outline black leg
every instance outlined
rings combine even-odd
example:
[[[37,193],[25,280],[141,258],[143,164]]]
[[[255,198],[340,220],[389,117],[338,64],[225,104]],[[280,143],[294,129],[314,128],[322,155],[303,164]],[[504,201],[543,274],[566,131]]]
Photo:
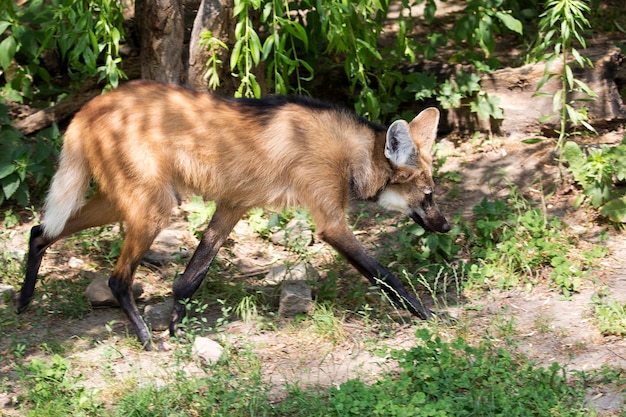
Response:
[[[430,319],[432,316],[432,312],[406,290],[400,281],[387,269],[367,253],[363,247],[349,230],[346,226],[331,230],[327,230],[320,233],[321,237],[330,244],[356,268],[361,273],[373,283],[381,288],[396,306],[409,310],[413,314],[423,319]]]
[[[182,321],[185,316],[186,312],[183,302],[191,298],[195,291],[199,288],[207,273],[211,263],[219,250],[236,224],[248,209],[236,209],[224,207],[218,205],[208,227],[205,232],[184,273],[178,277],[173,286],[174,304],[170,325],[170,334],[173,338],[178,335],[178,326]]]
[[[29,250],[27,258],[25,278],[21,290],[15,296],[14,302],[17,312],[20,313],[26,309],[32,300],[40,266],[46,250],[54,241],[43,236],[43,229],[40,224],[31,228],[29,244]]]
[[[133,297],[132,292],[131,285],[127,284],[128,280],[112,275],[109,280],[109,286],[113,294],[118,301],[122,309],[125,313],[134,329],[143,348],[148,351],[152,349],[152,339],[151,334],[147,325],[141,316]]]

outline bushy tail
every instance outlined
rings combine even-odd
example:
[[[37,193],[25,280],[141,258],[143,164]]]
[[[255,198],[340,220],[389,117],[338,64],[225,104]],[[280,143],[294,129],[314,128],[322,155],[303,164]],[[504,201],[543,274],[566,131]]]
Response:
[[[60,157],[59,167],[53,178],[45,203],[42,222],[44,235],[49,238],[56,238],[61,234],[69,218],[81,208],[85,200],[85,194],[90,182],[91,174],[90,168],[80,141],[78,129],[74,128],[70,125],[66,133]]]

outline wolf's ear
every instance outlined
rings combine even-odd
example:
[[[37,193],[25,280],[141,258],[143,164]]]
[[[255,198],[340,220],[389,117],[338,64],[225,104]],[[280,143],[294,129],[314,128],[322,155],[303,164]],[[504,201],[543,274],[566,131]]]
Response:
[[[385,156],[395,165],[399,167],[404,166],[417,167],[417,150],[410,131],[409,124],[403,120],[398,120],[393,123],[389,127],[386,135]]]
[[[411,121],[409,125],[411,133],[419,149],[419,152],[430,154],[434,142],[436,138],[438,125],[440,116],[440,111],[436,108],[432,107],[424,110]]]

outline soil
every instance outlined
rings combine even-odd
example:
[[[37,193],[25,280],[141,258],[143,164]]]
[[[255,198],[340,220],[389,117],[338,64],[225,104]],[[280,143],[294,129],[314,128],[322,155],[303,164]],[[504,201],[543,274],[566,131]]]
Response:
[[[449,137],[440,141],[440,153],[449,155],[439,173],[439,201],[445,212],[464,221],[471,217],[471,208],[484,198],[503,197],[515,185],[522,194],[539,202],[547,195],[544,206],[551,214],[559,215],[580,240],[580,244],[597,243],[600,230],[607,230],[609,255],[591,271],[580,291],[567,298],[548,286],[534,285],[505,291],[496,289],[485,292],[465,291],[431,307],[443,310],[458,320],[456,324],[442,326],[441,332],[452,334],[462,331],[470,338],[479,338],[488,334],[500,343],[525,354],[539,366],[549,366],[554,360],[569,370],[590,371],[605,367],[626,368],[626,342],[622,337],[602,336],[592,315],[593,296],[602,289],[622,303],[626,303],[626,235],[604,224],[589,209],[572,210],[572,202],[577,193],[567,181],[562,182],[552,154],[553,142],[547,141],[532,145],[523,144],[520,138],[493,139],[473,142]],[[92,234],[53,246],[44,261],[34,303],[26,313],[15,317],[15,327],[0,339],[0,356],[10,356],[20,342],[26,346],[23,360],[58,350],[68,352],[92,385],[105,391],[114,390],[102,375],[100,364],[106,357],[117,380],[139,375],[167,378],[167,368],[162,365],[171,362],[173,353],[165,333],[154,334],[166,348],[162,351],[145,353],[133,345],[125,317],[119,308],[90,308],[84,299],[83,290],[94,275],[107,273],[112,268],[96,249],[97,241]],[[409,348],[415,343],[415,328],[424,325],[404,313],[390,310],[387,319],[370,321],[362,315],[346,312],[337,339],[324,337],[287,319],[278,319],[270,306],[265,322],[246,323],[232,316],[219,334],[213,335],[232,349],[251,349],[262,362],[263,375],[271,386],[273,398],[278,402],[285,394],[287,385],[328,387],[356,377],[371,381],[382,373],[393,369],[395,363],[375,353],[384,348]],[[222,269],[211,281],[213,286],[220,280],[248,284],[263,277],[272,265],[295,261],[294,254],[262,238],[253,231],[246,220],[242,220],[221,252],[217,261]],[[169,262],[182,246],[192,250],[196,242],[185,221],[187,207],[183,205],[174,216],[174,222],[153,245],[150,259],[141,266],[136,279],[143,283],[144,292],[139,301],[140,309],[169,297],[172,278],[184,263]],[[319,267],[324,281],[330,264],[344,284],[338,297],[346,297],[345,288],[355,284],[367,287],[367,282],[343,261],[338,261],[328,247],[316,240],[308,249],[310,262]],[[600,416],[621,415],[624,411],[624,386],[609,382],[589,388],[589,400],[597,409]],[[359,218],[354,233],[375,253],[381,251],[381,239],[393,239],[395,216],[381,222]],[[3,252],[21,255],[27,250],[25,237],[35,218],[1,231]],[[8,378],[8,389],[0,393],[0,414],[16,415],[11,403],[21,388],[13,381],[10,361],[0,364],[0,374]],[[211,322],[222,316],[220,304],[212,303],[215,296],[203,291],[201,297],[212,306],[204,314]],[[599,136],[594,144],[620,142],[623,131],[611,131]],[[371,308],[384,310],[389,308],[378,298],[372,296]],[[452,173],[458,173],[462,179],[459,183],[445,180]],[[379,208],[368,206],[366,212],[379,214]],[[353,221],[362,208],[355,207],[351,214]],[[104,245],[110,244],[110,234],[104,233]],[[159,254],[167,265],[156,265]]]

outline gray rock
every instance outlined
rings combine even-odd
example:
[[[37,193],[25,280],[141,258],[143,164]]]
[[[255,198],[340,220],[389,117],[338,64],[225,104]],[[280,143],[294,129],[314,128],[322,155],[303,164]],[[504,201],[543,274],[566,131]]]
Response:
[[[68,261],[68,266],[71,268],[78,268],[84,265],[84,261],[80,259],[75,257],[71,257]]]
[[[265,285],[275,286],[280,284],[284,281],[311,281],[315,282],[319,280],[319,274],[313,266],[309,264],[299,264],[291,266],[282,265],[271,268],[264,278],[262,283]]]
[[[264,285],[275,286],[280,285],[279,314],[284,317],[292,317],[301,313],[308,313],[313,308],[312,291],[309,282],[315,282],[319,280],[319,274],[315,268],[309,264],[299,264],[292,266],[279,266],[272,268],[263,280]]]
[[[293,317],[301,313],[307,313],[311,311],[313,307],[312,294],[311,287],[304,281],[286,281],[282,283],[279,308],[279,315],[283,317]]]
[[[167,329],[171,318],[171,314],[173,307],[173,299],[169,299],[162,302],[146,306],[144,313],[144,319],[151,329],[157,331],[162,331]]]
[[[15,291],[13,287],[8,285],[0,285],[0,305],[5,304],[9,304],[13,301],[11,301],[15,295]]]
[[[208,338],[204,337],[196,337],[192,349],[192,354],[196,357],[205,361],[206,363],[211,364],[217,362],[220,358],[223,353],[223,347],[218,343]]]
[[[171,229],[166,229],[160,233],[152,244],[152,248],[144,255],[143,260],[151,264],[158,266],[164,266],[181,258],[186,258],[190,256],[189,250],[184,246],[184,236],[185,232]]]
[[[92,306],[97,307],[119,306],[119,304],[113,295],[108,285],[109,277],[104,275],[97,275],[95,279],[89,284],[85,291],[85,295]],[[135,299],[139,298],[143,292],[143,287],[139,282],[135,282],[132,286],[133,295]]]

